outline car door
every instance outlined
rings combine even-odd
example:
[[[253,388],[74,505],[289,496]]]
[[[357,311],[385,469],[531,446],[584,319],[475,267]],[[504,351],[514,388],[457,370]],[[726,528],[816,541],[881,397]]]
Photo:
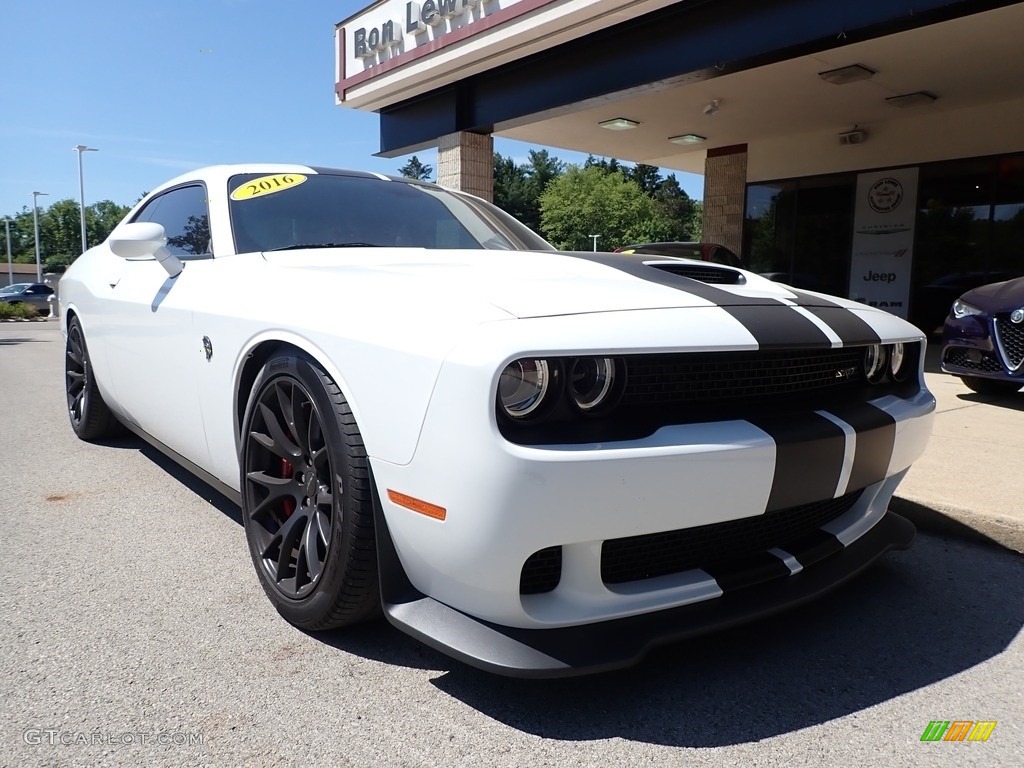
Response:
[[[46,315],[49,311],[49,296],[53,294],[53,290],[42,284],[37,284],[29,287],[21,297],[25,303],[35,307],[41,314]]]
[[[203,184],[194,183],[170,189],[149,201],[137,214],[133,222],[155,222],[164,226],[168,249],[186,264],[184,270],[173,279],[154,258],[117,259],[112,266],[110,301],[107,307],[110,328],[110,366],[120,405],[126,416],[144,431],[186,459],[204,468],[210,461],[198,398],[197,376],[204,359],[202,338],[195,338],[193,316],[195,287],[209,276],[212,260],[207,192]]]

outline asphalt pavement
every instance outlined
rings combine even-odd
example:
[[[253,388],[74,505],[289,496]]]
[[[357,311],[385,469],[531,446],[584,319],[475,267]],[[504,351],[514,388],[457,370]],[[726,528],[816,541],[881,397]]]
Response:
[[[1022,480],[1019,463],[1023,400],[982,401],[949,377],[928,374],[940,404],[934,438],[901,489],[901,504],[916,507],[922,531],[909,551],[889,554],[866,574],[820,601],[756,624],[662,649],[632,670],[574,680],[518,681],[489,676],[435,653],[380,621],[345,631],[306,635],[280,619],[261,592],[249,559],[237,507],[133,437],[94,445],[76,441],[67,423],[61,378],[62,347],[57,321],[0,324],[0,584],[0,766],[667,766],[1017,766],[1024,751],[1023,558],[1008,549],[1018,547]],[[922,742],[919,737],[934,720],[996,721],[988,742]]]

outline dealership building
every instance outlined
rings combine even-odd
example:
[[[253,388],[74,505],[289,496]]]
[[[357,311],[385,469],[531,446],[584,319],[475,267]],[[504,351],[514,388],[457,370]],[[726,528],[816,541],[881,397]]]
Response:
[[[437,146],[438,183],[491,199],[493,136],[705,175],[703,238],[732,247],[755,270],[795,284],[861,300],[929,326],[940,321],[952,299],[965,288],[1024,273],[1024,3],[941,0],[632,0],[381,0],[336,25],[337,103],[380,114],[380,155],[398,156]]]

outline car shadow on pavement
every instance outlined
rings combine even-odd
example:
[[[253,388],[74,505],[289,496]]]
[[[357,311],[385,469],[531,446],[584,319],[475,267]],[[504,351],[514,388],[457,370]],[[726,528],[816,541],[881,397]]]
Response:
[[[52,343],[55,339],[41,338],[9,337],[11,338],[0,338],[0,347],[5,346],[12,346],[24,343]]]
[[[1024,626],[1024,602],[1019,599],[1016,586],[1024,579],[1024,558],[990,549],[922,535],[909,552],[892,554],[857,580],[815,603],[759,622],[705,638],[663,647],[634,669],[577,679],[538,681],[499,678],[456,664],[432,682],[441,690],[508,726],[548,739],[590,740],[616,737],[655,744],[690,747],[713,747],[750,743],[831,721],[949,678],[1002,653]],[[907,724],[911,731],[924,724]]]
[[[138,437],[124,429],[124,435],[97,441],[99,445],[122,449],[137,450],[144,456],[181,484],[212,505],[216,509],[239,525],[243,524],[240,508],[235,502],[204,481],[195,476],[157,449]]]
[[[987,404],[993,406],[1015,410],[1024,411],[1024,393],[1015,393],[1008,395],[984,395],[972,392],[957,395],[958,399],[966,402]]]

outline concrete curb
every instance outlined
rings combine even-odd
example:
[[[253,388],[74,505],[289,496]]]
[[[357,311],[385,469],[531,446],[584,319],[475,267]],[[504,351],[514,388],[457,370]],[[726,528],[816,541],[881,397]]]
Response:
[[[894,495],[890,504],[890,510],[910,520],[922,532],[958,538],[972,542],[993,545],[1018,554],[1024,554],[1024,521],[1003,516],[983,514],[945,505],[941,509],[910,499]]]

